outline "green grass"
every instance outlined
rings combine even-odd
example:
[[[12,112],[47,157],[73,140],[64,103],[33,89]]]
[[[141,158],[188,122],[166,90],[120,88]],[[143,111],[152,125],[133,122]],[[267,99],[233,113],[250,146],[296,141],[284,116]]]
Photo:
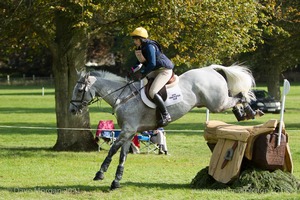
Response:
[[[60,152],[51,151],[51,147],[56,143],[56,129],[33,129],[28,127],[46,127],[55,128],[54,88],[45,88],[45,95],[41,96],[41,88],[35,87],[7,87],[0,86],[0,93],[1,103],[0,108],[0,126],[13,126],[11,127],[0,127],[0,199],[277,199],[300,199],[300,193],[268,193],[260,194],[247,192],[243,193],[237,193],[224,190],[199,190],[191,189],[189,184],[198,172],[209,164],[211,154],[203,137],[203,124],[205,120],[205,109],[195,109],[177,121],[166,127],[168,147],[172,156],[160,156],[152,154],[129,155],[125,167],[124,177],[121,183],[123,188],[109,193],[109,187],[114,177],[119,155],[115,156],[104,180],[100,182],[91,181],[108,151],[84,153]],[[299,147],[300,137],[299,133],[300,127],[299,119],[300,103],[300,84],[292,84],[291,90],[286,99],[286,112],[284,117],[287,131],[290,136],[289,142],[292,153],[294,165],[294,175],[300,180],[300,151]],[[270,119],[279,119],[279,114],[267,114],[259,119],[238,123],[229,109],[228,112],[209,115],[211,120],[220,120],[230,123],[245,125],[261,124]],[[90,106],[91,124],[95,129],[100,119],[111,119],[115,121],[115,117],[111,114],[111,108],[104,102]],[[173,130],[192,130],[189,132]],[[263,85],[258,88],[265,88]],[[26,128],[17,128],[21,126]]]

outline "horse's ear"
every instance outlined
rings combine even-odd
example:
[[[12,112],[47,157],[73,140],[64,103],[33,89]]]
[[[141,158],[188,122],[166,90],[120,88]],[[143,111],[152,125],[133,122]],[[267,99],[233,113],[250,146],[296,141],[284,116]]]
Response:
[[[78,76],[79,78],[82,77],[83,71],[81,71],[76,69],[77,78]]]
[[[96,81],[96,77],[94,76],[89,76],[88,79],[89,85],[93,85]]]
[[[85,79],[88,79],[90,75],[90,72],[87,72],[85,75]]]
[[[80,78],[82,78],[86,76],[86,72],[83,70],[78,70],[76,69],[77,76]]]

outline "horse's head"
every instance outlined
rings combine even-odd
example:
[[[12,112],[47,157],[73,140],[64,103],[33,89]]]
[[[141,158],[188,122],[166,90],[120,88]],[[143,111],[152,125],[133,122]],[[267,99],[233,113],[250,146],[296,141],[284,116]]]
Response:
[[[93,101],[95,97],[95,91],[96,90],[92,89],[92,85],[95,83],[96,79],[94,76],[90,76],[90,74],[88,73],[83,76],[80,77],[75,86],[73,90],[72,100],[70,102],[69,111],[73,114],[75,114],[82,113],[83,109],[87,107],[89,104],[93,103]]]

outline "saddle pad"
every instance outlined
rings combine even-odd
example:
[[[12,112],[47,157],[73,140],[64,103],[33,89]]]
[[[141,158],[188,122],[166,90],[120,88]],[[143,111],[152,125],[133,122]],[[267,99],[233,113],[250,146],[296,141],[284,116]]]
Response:
[[[166,87],[167,91],[167,98],[165,102],[165,105],[168,106],[176,104],[182,101],[183,99],[182,93],[180,89],[178,84],[173,85],[172,83],[172,87]],[[148,99],[145,92],[143,80],[141,80],[141,96],[142,100],[148,107],[152,108],[156,108],[156,106],[152,101]]]

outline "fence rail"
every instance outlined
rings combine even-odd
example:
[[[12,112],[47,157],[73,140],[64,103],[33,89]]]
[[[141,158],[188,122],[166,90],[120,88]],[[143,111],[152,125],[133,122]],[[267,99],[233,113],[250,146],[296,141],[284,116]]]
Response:
[[[35,77],[34,75],[31,77],[24,77],[26,76],[21,77],[17,77],[9,76],[9,75],[6,77],[0,77],[0,85],[5,86],[9,85],[16,86],[22,85],[27,86],[27,85],[29,86],[33,85],[34,86],[48,85],[53,86],[54,84],[54,80],[52,76],[48,77]]]

